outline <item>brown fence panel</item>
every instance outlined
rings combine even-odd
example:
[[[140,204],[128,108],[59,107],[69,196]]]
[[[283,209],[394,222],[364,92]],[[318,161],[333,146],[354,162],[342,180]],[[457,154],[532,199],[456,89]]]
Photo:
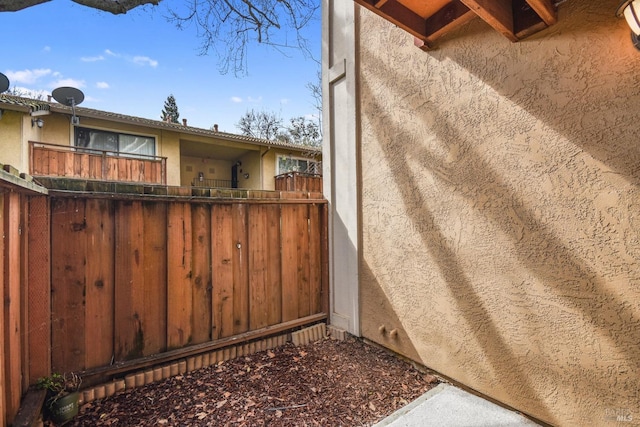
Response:
[[[309,248],[309,260],[308,264],[309,272],[309,305],[310,313],[317,313],[322,311],[321,297],[322,293],[322,232],[321,211],[322,205],[313,204],[308,206],[309,215],[308,224]]]
[[[192,296],[193,318],[193,326],[192,343],[197,344],[206,342],[212,339],[212,331],[211,327],[212,319],[211,246],[211,210],[209,206],[202,204],[192,205],[193,249],[193,292]]]
[[[168,208],[166,203],[143,202],[144,241],[143,246],[144,257],[143,262],[144,284],[145,293],[144,304],[144,342],[143,354],[147,355],[159,353],[165,351],[167,347],[167,269],[165,261],[168,257],[167,246],[167,214]]]
[[[250,285],[249,294],[249,324],[251,329],[266,327],[269,323],[269,312],[271,308],[267,303],[268,297],[268,268],[270,255],[268,237],[268,225],[267,206],[261,205],[249,206],[248,219],[248,238],[251,243],[249,250],[249,281]]]
[[[247,204],[232,204],[232,210],[233,234],[232,241],[225,244],[235,244],[232,261],[233,269],[233,303],[234,335],[249,331],[249,286],[248,263],[248,251],[247,214]]]
[[[281,258],[282,292],[283,305],[282,312],[282,320],[287,321],[297,319],[299,310],[298,284],[301,279],[301,274],[298,258],[301,248],[299,239],[300,235],[299,230],[300,206],[295,204],[287,204],[281,206],[281,217],[282,251]]]
[[[85,211],[86,201],[81,199],[55,199],[53,203],[51,236],[52,252],[52,302],[52,370],[59,372],[64,372],[84,368],[85,356],[85,309],[83,296],[85,289],[86,240],[86,232]]]
[[[326,312],[326,204],[308,201],[305,193],[287,193],[286,199],[278,199],[279,193],[270,193],[271,200],[263,193],[259,199],[205,201],[95,198],[89,195],[69,197],[59,196],[51,198],[51,368],[58,372],[108,368],[113,358],[118,363],[138,360],[179,348],[203,344]]]
[[[145,317],[144,305],[145,291],[144,262],[144,234],[143,207],[141,201],[121,201],[116,203],[115,212],[115,312],[115,360],[119,361],[133,359],[144,355]]]
[[[22,363],[22,344],[21,337],[22,333],[21,310],[21,252],[20,231],[21,197],[18,192],[4,193],[3,219],[4,235],[3,279],[4,285],[3,299],[4,311],[3,345],[4,349],[4,378],[5,382],[4,386],[9,392],[6,397],[6,413],[11,418],[17,412],[20,402]]]
[[[50,300],[51,296],[50,257],[50,219],[49,198],[45,196],[30,197],[27,238],[28,261],[27,274],[27,293],[28,315],[27,325],[28,329],[28,359],[29,363],[27,380],[30,385],[40,377],[49,375],[51,367],[51,332]]]
[[[233,260],[233,254],[237,249],[233,242],[233,214],[231,205],[212,205],[212,262],[213,278],[212,282],[213,290],[213,323],[212,327],[214,340],[233,335],[233,311],[234,307],[233,280],[234,275]]]
[[[190,203],[169,203],[168,210],[168,232],[167,243],[168,251],[167,266],[168,270],[167,291],[167,342],[168,348],[177,348],[189,344],[192,338],[192,298],[191,276],[192,236]]]
[[[86,204],[86,256],[87,260],[85,274],[86,280],[85,289],[85,346],[87,350],[85,360],[85,368],[92,368],[109,364],[113,355],[114,333],[114,294],[115,288],[114,267],[114,242],[115,236],[114,205],[112,201],[101,199],[87,199]]]
[[[0,393],[0,427],[4,427],[8,418],[7,401],[15,390],[8,389],[8,383],[5,372],[6,372],[7,354],[5,350],[6,335],[5,328],[5,305],[0,303]],[[8,253],[5,249],[4,241],[0,246],[0,277],[3,285],[0,289],[1,294],[4,298],[4,289],[7,286],[4,279],[5,261]],[[0,223],[2,226],[3,233],[6,233],[5,215],[4,211],[6,203],[6,193],[0,193]]]

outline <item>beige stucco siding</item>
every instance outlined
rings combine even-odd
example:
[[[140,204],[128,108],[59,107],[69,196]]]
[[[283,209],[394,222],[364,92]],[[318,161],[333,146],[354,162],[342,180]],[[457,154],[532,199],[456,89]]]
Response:
[[[563,2],[558,25],[515,45],[477,19],[431,52],[416,49],[411,36],[360,7],[359,60],[362,252],[360,269],[361,331],[364,336],[400,352],[465,385],[549,423],[565,426],[619,425],[612,414],[625,414],[640,422],[640,132],[640,53],[632,47],[625,22],[614,17],[613,2]],[[399,335],[393,340],[388,332],[395,328]]]
[[[0,149],[2,152],[0,159],[0,163],[11,165],[16,168],[23,170],[24,166],[29,164],[25,159],[25,154],[20,143],[23,123],[23,114],[20,112],[7,111],[4,111],[0,120]]]

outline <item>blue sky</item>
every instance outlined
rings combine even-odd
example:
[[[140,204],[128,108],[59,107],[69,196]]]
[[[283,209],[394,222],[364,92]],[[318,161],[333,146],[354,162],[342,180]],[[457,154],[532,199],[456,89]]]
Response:
[[[78,5],[68,0],[56,0],[16,12],[0,13],[0,26],[4,35],[0,71],[8,76],[12,87],[50,93],[55,87],[72,86],[81,89],[85,95],[84,107],[158,120],[168,94],[175,95],[181,119],[186,118],[190,126],[209,128],[216,122],[222,132],[240,133],[235,124],[246,111],[253,109],[278,113],[286,122],[290,117],[315,115],[314,100],[306,85],[317,80],[318,63],[297,51],[286,52],[286,56],[270,47],[255,43],[248,49],[248,75],[221,74],[218,69],[218,58],[212,53],[200,56],[200,41],[193,26],[180,30],[166,20],[168,8],[178,8],[186,0],[163,0],[158,6],[137,8],[124,15],[115,15]],[[312,22],[307,33],[316,60],[320,59],[320,12],[317,19]]]

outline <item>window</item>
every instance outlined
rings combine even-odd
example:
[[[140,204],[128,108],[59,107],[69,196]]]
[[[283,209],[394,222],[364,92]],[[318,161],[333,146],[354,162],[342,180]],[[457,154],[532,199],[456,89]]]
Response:
[[[320,174],[321,165],[317,161],[307,158],[284,156],[277,156],[277,175],[278,175],[290,172],[297,172],[313,174]]]
[[[76,127],[75,134],[75,146],[78,147],[117,152],[122,154],[141,155],[147,155],[151,156],[155,155],[155,138],[100,130]]]

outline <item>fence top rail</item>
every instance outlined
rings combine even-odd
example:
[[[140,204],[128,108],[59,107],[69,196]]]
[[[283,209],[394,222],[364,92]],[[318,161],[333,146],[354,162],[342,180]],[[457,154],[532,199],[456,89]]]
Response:
[[[308,177],[317,178],[322,178],[323,174],[316,174],[304,172],[294,171],[290,171],[292,172],[288,172],[281,174],[275,176],[276,179],[280,178],[284,178],[294,176]]]
[[[322,193],[316,192],[297,192],[235,189],[213,189],[190,187],[180,187],[157,184],[149,184],[100,181],[66,178],[40,177],[36,179],[39,184],[48,189],[48,195],[55,197],[106,198],[115,200],[166,201],[208,203],[287,204],[323,204],[327,202]]]
[[[29,141],[29,145],[33,148],[38,147],[47,148],[52,150],[61,151],[80,152],[86,154],[91,154],[100,156],[119,157],[151,161],[160,162],[166,162],[167,157],[123,152],[118,151],[102,150],[93,148],[72,146],[73,145],[61,145],[57,144],[33,141]]]

